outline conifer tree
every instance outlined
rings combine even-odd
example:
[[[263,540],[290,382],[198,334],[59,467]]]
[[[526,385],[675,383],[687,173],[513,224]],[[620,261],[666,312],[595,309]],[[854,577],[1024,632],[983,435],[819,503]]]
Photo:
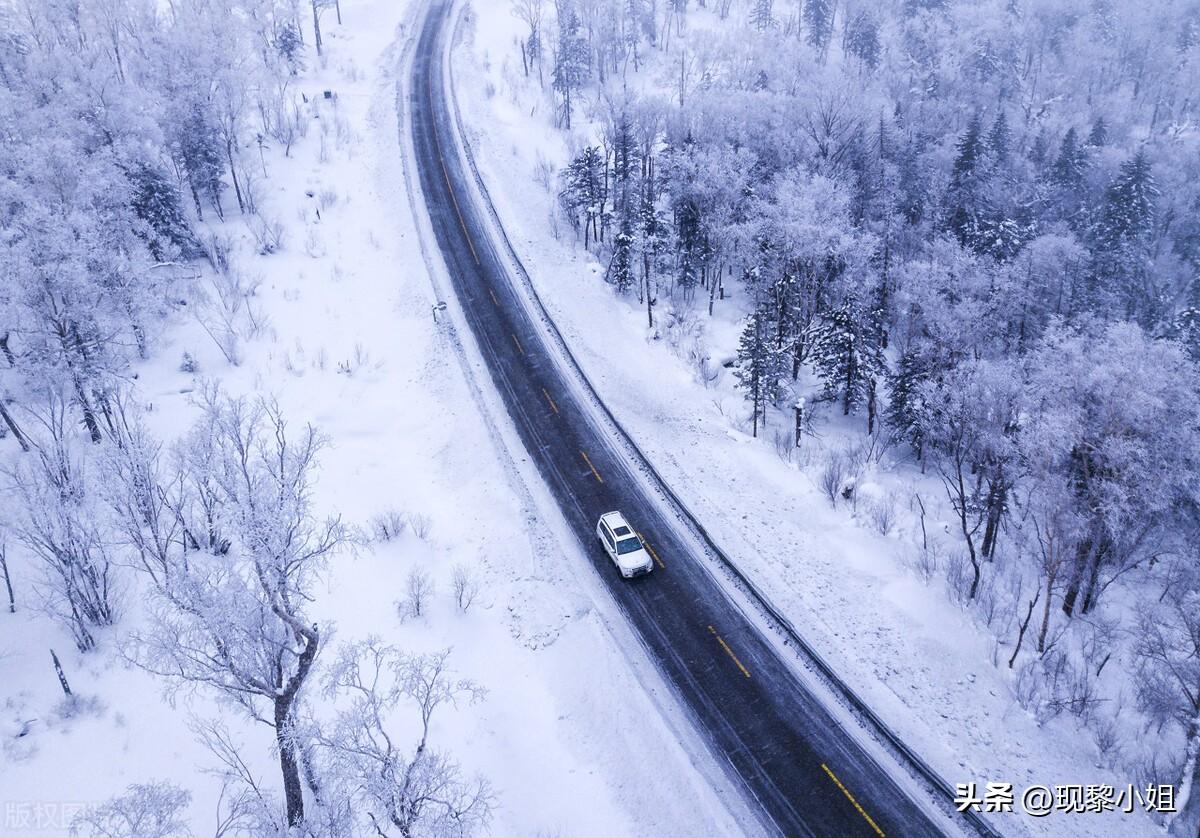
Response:
[[[573,108],[572,95],[582,89],[589,76],[591,60],[591,53],[587,42],[580,32],[581,26],[578,15],[572,11],[565,20],[560,22],[558,45],[552,79],[553,88],[563,96],[563,125],[570,130]]]
[[[829,45],[833,30],[835,9],[834,0],[804,0],[802,15],[803,22],[806,30],[806,40],[817,51],[823,60]]]
[[[779,382],[786,362],[785,353],[780,352],[773,337],[772,305],[767,301],[758,305],[747,320],[739,344],[736,367],[734,373],[739,385],[744,391],[752,406],[752,434],[756,437],[761,418],[764,423],[767,407],[778,400],[780,392]]]
[[[752,26],[757,30],[761,32],[767,31],[775,28],[776,24],[773,14],[773,0],[754,0],[754,4],[751,10],[750,21]]]
[[[873,385],[886,369],[882,353],[877,342],[879,331],[855,297],[850,297],[838,307],[828,312],[823,320],[813,347],[811,358],[823,383],[825,396],[839,400],[845,416],[867,402]]]

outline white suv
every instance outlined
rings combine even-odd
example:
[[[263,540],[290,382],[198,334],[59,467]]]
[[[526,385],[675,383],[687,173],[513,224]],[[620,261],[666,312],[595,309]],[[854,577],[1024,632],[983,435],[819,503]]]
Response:
[[[619,511],[607,512],[600,517],[596,528],[597,536],[605,550],[613,560],[623,577],[630,578],[651,572],[653,568],[653,561],[640,537]]]

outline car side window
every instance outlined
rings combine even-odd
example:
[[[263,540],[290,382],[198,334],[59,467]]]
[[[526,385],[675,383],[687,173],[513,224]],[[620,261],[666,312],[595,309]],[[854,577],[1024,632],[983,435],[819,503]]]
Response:
[[[610,549],[615,549],[615,542],[607,524],[602,523],[601,527],[601,531]]]

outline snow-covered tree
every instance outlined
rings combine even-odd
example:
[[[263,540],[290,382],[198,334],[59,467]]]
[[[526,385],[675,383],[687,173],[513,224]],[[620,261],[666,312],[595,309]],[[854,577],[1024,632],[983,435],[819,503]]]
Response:
[[[40,571],[35,591],[44,610],[70,632],[79,650],[86,653],[97,645],[97,630],[113,625],[119,613],[122,587],[119,578],[117,551],[100,491],[100,477],[81,449],[70,427],[65,400],[52,394],[43,413],[36,418],[39,434],[30,437],[32,451],[6,470],[8,496],[14,503],[12,527],[17,540],[36,558]]]
[[[884,374],[885,367],[881,348],[878,343],[879,331],[876,320],[877,315],[854,296],[850,296],[839,305],[824,314],[818,327],[812,351],[811,361],[823,383],[825,397],[838,400],[845,416],[865,405],[874,419],[876,386]]]
[[[778,400],[780,393],[780,381],[787,359],[779,350],[774,339],[769,304],[759,304],[747,319],[738,347],[737,364],[734,373],[739,385],[745,392],[745,397],[751,404],[752,435],[756,437],[761,418],[764,422],[767,409]]]
[[[193,834],[186,817],[186,809],[191,799],[191,794],[178,786],[168,783],[132,784],[124,794],[115,797],[100,805],[88,809],[74,818],[70,826],[72,835],[81,838],[190,838]]]
[[[563,2],[558,22],[559,34],[554,57],[553,88],[563,97],[562,120],[565,127],[570,130],[573,112],[573,96],[577,95],[591,75],[591,50],[581,31],[579,16],[569,4]]]
[[[166,559],[172,564],[156,577],[148,629],[137,633],[132,657],[140,666],[170,679],[174,689],[206,687],[274,731],[284,788],[288,824],[295,827],[305,819],[296,712],[320,648],[323,631],[307,614],[317,571],[346,538],[340,519],[317,519],[311,507],[312,476],[325,439],[310,425],[294,436],[278,407],[271,402],[232,400],[208,390],[201,420],[183,444],[171,474],[159,474],[156,483],[179,522],[179,532]]]
[[[374,637],[342,647],[324,677],[325,696],[340,707],[331,723],[312,719],[313,737],[322,760],[323,774],[329,794],[351,802],[358,831],[385,836],[427,836],[431,838],[465,838],[485,830],[491,818],[494,802],[489,783],[482,779],[468,779],[449,755],[436,747],[432,737],[433,718],[464,701],[473,702],[483,699],[484,689],[470,681],[453,677],[448,664],[449,652],[413,656]],[[416,718],[416,734],[406,741],[394,717],[410,713]]]

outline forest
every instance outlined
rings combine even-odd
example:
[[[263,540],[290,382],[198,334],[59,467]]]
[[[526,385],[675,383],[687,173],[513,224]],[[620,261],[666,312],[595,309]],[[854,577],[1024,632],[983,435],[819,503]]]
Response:
[[[158,676],[168,699],[192,694],[270,733],[269,744],[252,752],[221,714],[185,718],[161,740],[196,738],[209,754],[201,775],[214,777],[221,794],[202,824],[187,818],[193,784],[152,777],[56,826],[74,835],[142,838],[193,835],[472,834],[489,821],[493,800],[487,781],[470,779],[435,741],[431,721],[456,702],[470,703],[483,692],[475,683],[454,677],[445,653],[420,654],[373,637],[335,644],[331,625],[310,616],[329,560],[367,542],[396,538],[409,523],[396,514],[364,529],[315,509],[315,475],[330,438],[311,424],[289,420],[272,396],[230,396],[213,379],[201,378],[192,398],[196,420],[169,444],[147,429],[151,395],[137,391],[138,369],[182,323],[197,323],[231,369],[241,365],[246,342],[266,332],[255,276],[234,244],[247,228],[260,256],[281,249],[284,225],[259,208],[275,174],[266,161],[286,158],[314,124],[322,163],[350,128],[335,112],[315,113],[297,81],[307,62],[322,63],[322,26],[341,20],[337,2],[87,0],[21,0],[0,6],[0,571],[5,583],[4,611],[49,615],[83,656],[98,656]],[[63,721],[105,712],[78,670],[39,649],[48,676],[52,657],[63,699],[52,714]],[[36,719],[3,745],[15,773],[29,754],[15,749]],[[274,758],[277,781],[265,781],[255,769],[259,752]],[[456,594],[464,611],[476,584],[463,572]],[[333,712],[318,719],[307,694],[321,695]],[[197,358],[184,351],[179,372],[199,375]],[[415,592],[418,614],[430,584]]]
[[[1041,719],[1072,713],[1095,737],[1105,760],[1178,787],[1185,808],[1200,755],[1200,517],[1197,461],[1200,439],[1200,141],[1195,125],[1200,84],[1200,6],[1193,3],[1041,2],[698,0],[513,0],[513,13],[528,26],[519,48],[522,70],[554,96],[557,123],[575,151],[556,182],[561,211],[617,291],[637,301],[652,332],[666,311],[708,313],[735,296],[747,310],[733,370],[754,437],[771,423],[789,437],[796,398],[809,396],[805,410],[857,422],[870,450],[937,478],[954,517],[955,547],[923,561],[996,637],[994,665],[1012,670],[1016,699]],[[1135,706],[1159,747],[1121,741],[1116,718]],[[832,451],[817,478],[835,502],[851,466]]]

